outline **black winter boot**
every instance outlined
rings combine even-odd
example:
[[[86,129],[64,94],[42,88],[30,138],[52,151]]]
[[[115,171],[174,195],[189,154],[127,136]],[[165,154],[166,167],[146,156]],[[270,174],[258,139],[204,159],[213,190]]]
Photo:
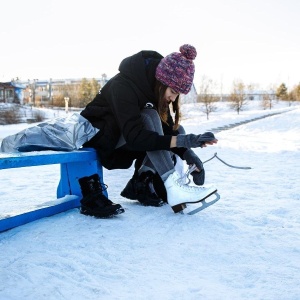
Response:
[[[101,184],[100,179],[98,173],[93,175],[81,178],[78,180],[80,185],[83,197],[80,202],[81,202],[80,212],[85,215],[93,216],[97,218],[108,218],[120,214],[124,212],[124,210],[120,204],[115,204],[104,195],[103,192],[106,188],[105,184]]]
[[[142,205],[147,206],[152,206],[159,207],[165,204],[163,200],[158,197],[154,190],[152,181],[154,174],[150,171],[146,171],[148,172],[144,172],[139,176],[134,175],[129,181],[126,186],[121,193],[121,196],[133,200],[138,200]]]

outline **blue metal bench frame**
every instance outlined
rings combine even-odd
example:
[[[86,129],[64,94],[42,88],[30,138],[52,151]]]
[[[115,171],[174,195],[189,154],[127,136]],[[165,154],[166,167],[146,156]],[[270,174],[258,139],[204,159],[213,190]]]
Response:
[[[0,232],[46,217],[72,209],[80,206],[81,190],[78,181],[78,179],[85,176],[89,176],[93,174],[98,173],[103,184],[103,171],[102,166],[97,158],[95,149],[85,148],[80,150],[71,152],[51,151],[41,151],[21,153],[0,153],[0,169],[8,169],[15,168],[36,166],[56,164],[60,164],[60,181],[57,188],[57,201],[54,205],[27,212],[22,214],[5,218],[0,220]],[[105,191],[107,197],[107,191]]]

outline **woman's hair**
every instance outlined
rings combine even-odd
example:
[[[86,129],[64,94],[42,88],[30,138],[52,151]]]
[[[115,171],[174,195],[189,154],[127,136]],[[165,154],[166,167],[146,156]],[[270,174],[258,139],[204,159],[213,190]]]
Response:
[[[156,97],[158,113],[162,121],[163,122],[167,124],[168,116],[168,112],[169,104],[163,99],[165,94],[166,90],[168,87],[160,82],[160,81],[156,80],[154,92],[155,92],[155,97]],[[179,126],[180,115],[179,102],[180,95],[178,95],[175,100],[175,101],[171,103],[172,105],[172,109],[175,114],[175,123],[173,127],[173,130],[177,130]]]

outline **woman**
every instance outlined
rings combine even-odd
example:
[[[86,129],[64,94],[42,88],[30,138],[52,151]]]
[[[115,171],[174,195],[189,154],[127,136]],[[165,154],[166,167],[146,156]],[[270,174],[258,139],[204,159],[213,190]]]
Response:
[[[202,135],[186,134],[180,133],[179,120],[179,107],[178,103],[180,94],[187,94],[191,89],[195,70],[193,61],[197,54],[196,49],[192,46],[187,44],[180,47],[180,52],[174,52],[164,58],[158,53],[154,51],[142,51],[123,60],[120,65],[118,74],[109,80],[92,102],[88,104],[81,114],[100,130],[85,146],[97,149],[102,165],[108,169],[127,169],[135,162],[135,174],[121,194],[127,198],[139,200],[143,205],[161,206],[163,202],[150,187],[154,176],[158,174],[165,189],[168,203],[176,213],[183,209],[186,202],[198,202],[216,192],[215,188],[194,187],[182,184],[178,172],[176,172],[170,151],[174,152],[187,161],[190,165],[194,164],[197,168],[193,173],[195,182],[204,180],[204,171],[201,161],[190,148],[195,147],[204,147],[218,142],[212,133],[206,133]],[[83,191],[83,198],[81,202],[81,213],[99,217],[108,217],[124,212],[123,208],[107,199],[102,193],[102,189],[96,177],[90,176],[79,181]],[[168,104],[172,104],[175,115],[174,127]]]

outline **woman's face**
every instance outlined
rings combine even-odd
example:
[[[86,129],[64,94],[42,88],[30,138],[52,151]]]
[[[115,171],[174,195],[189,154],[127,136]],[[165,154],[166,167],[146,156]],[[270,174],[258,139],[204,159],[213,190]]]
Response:
[[[167,88],[165,92],[164,99],[169,105],[172,101],[173,103],[176,99],[178,95],[179,97],[179,93],[175,92],[172,88],[168,87]]]

